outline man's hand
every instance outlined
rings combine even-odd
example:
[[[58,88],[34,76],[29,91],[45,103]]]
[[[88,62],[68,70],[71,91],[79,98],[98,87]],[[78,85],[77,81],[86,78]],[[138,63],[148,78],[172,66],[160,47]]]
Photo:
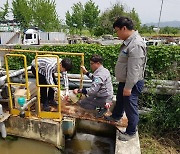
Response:
[[[112,102],[106,102],[105,104],[105,108],[108,109],[112,106]]]
[[[82,69],[84,74],[86,74],[88,72],[86,68],[84,67],[86,66],[81,66],[81,70]]]
[[[78,89],[74,89],[73,92],[74,94],[78,94]]]
[[[56,94],[58,92],[58,88],[54,87],[53,89]]]
[[[130,96],[131,94],[131,89],[128,89],[124,88],[123,91],[123,96]]]

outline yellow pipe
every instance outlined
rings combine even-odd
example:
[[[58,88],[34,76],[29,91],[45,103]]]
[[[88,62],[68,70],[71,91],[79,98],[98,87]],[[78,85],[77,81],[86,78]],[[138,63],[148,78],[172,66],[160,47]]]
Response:
[[[81,80],[80,78],[80,89],[84,88],[83,87],[83,71],[80,67]],[[84,66],[84,55],[82,55],[81,58],[81,66]]]
[[[45,54],[43,53],[50,54],[55,54],[60,55],[58,54],[63,55],[69,55],[74,56],[72,55],[77,56],[81,56],[85,54],[83,53],[78,53],[64,52],[59,52],[45,51],[31,50],[33,51],[27,50],[23,50],[9,49],[0,49],[0,51],[11,52],[21,52],[36,53],[40,53]]]
[[[17,86],[15,85],[19,86],[23,86],[26,87],[26,84],[20,83],[12,83],[12,82],[9,84],[13,85]]]
[[[30,99],[29,84],[28,79],[27,64],[26,56],[21,54],[6,54],[5,57],[6,70],[7,78],[8,85],[9,99],[10,99],[9,103],[11,113],[13,108],[12,100],[11,85],[24,86],[26,87],[27,92],[26,96],[28,100]],[[25,79],[26,83],[25,84],[19,83],[14,83],[10,81],[9,71],[8,60],[8,56],[15,57],[22,57],[24,62],[25,74]]]
[[[24,65],[25,73],[24,71],[25,75],[25,82],[26,80],[25,84],[18,83],[14,83],[10,82],[11,85],[17,85],[21,86],[21,85],[26,87],[27,91],[27,98],[29,101],[30,97],[29,86],[28,77],[27,64],[27,60],[25,55],[19,54],[6,54],[6,58],[7,56],[16,57],[22,57],[24,61]],[[8,58],[7,60],[7,69],[8,67]],[[9,71],[8,73],[8,79],[9,77]]]
[[[6,67],[7,81],[8,86],[9,100],[9,104],[10,112],[12,115],[13,104],[12,103],[12,99],[11,88],[10,81],[9,72],[8,63],[8,59],[6,55],[5,56],[5,61]]]

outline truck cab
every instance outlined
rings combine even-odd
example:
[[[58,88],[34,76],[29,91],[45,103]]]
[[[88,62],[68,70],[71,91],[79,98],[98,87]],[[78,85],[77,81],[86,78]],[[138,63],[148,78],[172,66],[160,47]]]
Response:
[[[150,40],[146,42],[146,45],[149,46],[158,46],[163,44],[162,41],[163,40]]]
[[[39,43],[39,32],[37,30],[31,29],[27,29],[29,30],[25,31],[24,35],[23,44],[28,45],[38,45]]]

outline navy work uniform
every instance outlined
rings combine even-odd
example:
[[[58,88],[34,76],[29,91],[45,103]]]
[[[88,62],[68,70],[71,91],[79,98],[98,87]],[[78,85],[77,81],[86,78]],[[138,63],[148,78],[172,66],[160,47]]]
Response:
[[[107,103],[112,102],[113,94],[113,88],[112,84],[111,77],[109,70],[105,68],[102,66],[100,66],[93,74],[88,72],[85,74],[92,80],[92,84],[90,88],[83,88],[81,92],[86,95],[88,95],[89,96],[85,98],[79,102],[80,106],[86,109],[93,110],[97,108],[95,107],[102,107],[102,109],[105,105],[105,103]]]

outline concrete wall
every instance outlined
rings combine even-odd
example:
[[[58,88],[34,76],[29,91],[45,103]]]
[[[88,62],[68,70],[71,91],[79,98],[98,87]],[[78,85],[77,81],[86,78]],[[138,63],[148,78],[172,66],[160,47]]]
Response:
[[[0,44],[3,45],[4,45],[8,43],[11,44],[19,44],[22,42],[20,40],[22,39],[20,38],[20,36],[21,38],[20,33],[12,32],[0,32],[0,41],[1,39]]]
[[[4,51],[0,51],[0,69],[4,68],[4,58],[5,52]]]
[[[7,130],[7,134],[33,139],[46,142],[51,144],[62,150],[64,149],[65,141],[61,125],[61,122],[56,122],[52,120],[48,119],[39,119],[25,118],[15,117],[11,116],[5,123]]]

